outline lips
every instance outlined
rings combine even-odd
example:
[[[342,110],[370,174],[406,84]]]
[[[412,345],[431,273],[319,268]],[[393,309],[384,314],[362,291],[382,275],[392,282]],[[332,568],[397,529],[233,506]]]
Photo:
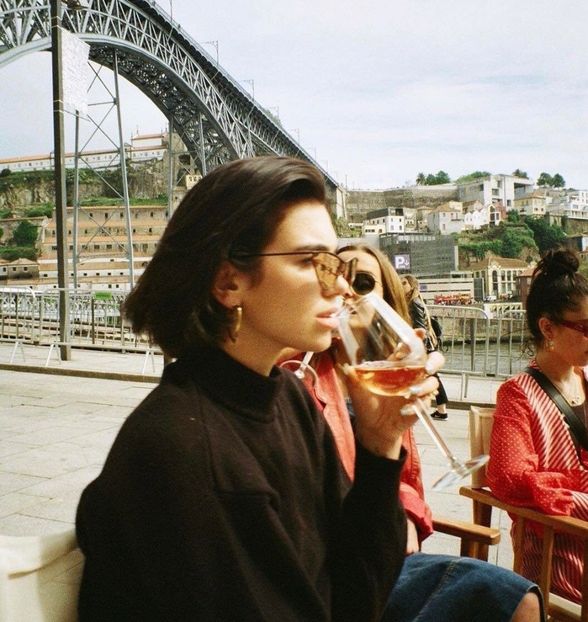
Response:
[[[326,312],[322,313],[317,316],[317,320],[321,323],[320,324],[331,329],[337,329],[339,321],[337,315],[340,309],[334,308]]]

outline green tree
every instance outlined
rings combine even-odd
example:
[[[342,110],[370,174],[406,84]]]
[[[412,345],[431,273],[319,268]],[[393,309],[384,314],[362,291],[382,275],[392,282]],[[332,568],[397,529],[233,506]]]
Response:
[[[25,215],[28,217],[38,217],[45,216],[50,218],[52,216],[53,208],[51,205],[46,205],[42,206],[38,206],[30,208],[25,210]]]
[[[535,251],[537,250],[537,245],[531,231],[525,227],[510,228],[506,227],[501,237],[502,246],[501,253],[502,257],[514,258],[518,258],[524,249],[531,249]]]
[[[20,258],[24,258],[29,259],[33,261],[37,259],[38,254],[37,250],[33,247],[18,247],[13,246],[9,247],[0,247],[0,258],[9,261],[13,261]]]
[[[336,217],[332,214],[331,218],[333,225],[338,237],[343,238],[357,237],[360,235],[360,231],[351,228],[348,223],[344,218]]]
[[[437,184],[441,184],[450,183],[451,179],[449,175],[445,171],[441,170],[437,172],[436,178],[436,182]]]
[[[547,186],[551,187],[553,184],[553,179],[550,174],[546,173],[547,172],[542,172],[539,177],[537,181],[537,185],[543,187],[547,187]]]
[[[13,241],[16,246],[30,247],[35,245],[37,238],[37,233],[38,227],[27,220],[22,220],[13,231]]]
[[[566,236],[565,232],[558,225],[550,225],[545,218],[541,218],[537,219],[525,218],[525,223],[533,232],[534,238],[540,253],[544,253],[547,250],[555,247],[559,245],[565,240]]]
[[[424,173],[423,172],[419,172],[417,175],[416,180],[416,184],[419,185],[425,185],[426,183],[426,177]]]
[[[423,173],[419,173],[417,177],[417,184],[419,179],[426,185],[436,185],[443,184],[452,182],[449,176],[445,171],[441,170],[435,175],[430,173],[425,178]]]
[[[521,178],[527,179],[529,178],[527,172],[523,171],[522,170],[517,168],[516,170],[512,172],[512,176],[520,177]]]
[[[511,210],[507,212],[507,222],[514,223],[519,223],[521,220],[520,216],[519,211],[515,209],[511,209]]]
[[[564,188],[565,186],[565,179],[558,173],[557,173],[553,176],[552,181],[552,186],[555,188]]]
[[[462,176],[457,179],[457,182],[462,183],[472,181],[486,177],[490,176],[492,174],[487,171],[476,171]]]

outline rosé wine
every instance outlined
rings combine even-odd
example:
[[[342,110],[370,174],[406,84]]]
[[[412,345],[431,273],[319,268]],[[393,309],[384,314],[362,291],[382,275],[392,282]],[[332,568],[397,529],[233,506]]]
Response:
[[[359,379],[368,389],[374,393],[382,395],[404,395],[409,387],[417,383],[425,378],[427,374],[423,365],[404,365],[400,366],[398,362],[386,361],[369,361],[353,367]]]

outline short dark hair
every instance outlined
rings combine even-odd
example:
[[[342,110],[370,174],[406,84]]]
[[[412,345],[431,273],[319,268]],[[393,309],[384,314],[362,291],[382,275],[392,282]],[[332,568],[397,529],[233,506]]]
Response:
[[[259,263],[259,258],[236,258],[236,255],[259,253],[269,244],[288,207],[303,200],[315,200],[325,205],[325,184],[321,173],[309,163],[293,158],[277,156],[265,156],[232,161],[220,166],[201,179],[186,195],[169,221],[152,259],[124,304],[124,312],[136,333],[146,335],[169,356],[177,357],[186,351],[204,345],[218,344],[225,337],[231,315],[216,301],[211,292],[215,276],[222,262],[228,259],[241,270],[254,273]]]
[[[576,252],[568,248],[558,247],[547,251],[540,260],[533,272],[531,284],[526,304],[527,322],[532,341],[535,346],[541,346],[544,340],[538,322],[541,317],[546,317],[556,323],[563,320],[564,313],[569,310],[578,310],[582,298],[588,296],[588,280],[578,271],[579,265],[579,258]]]

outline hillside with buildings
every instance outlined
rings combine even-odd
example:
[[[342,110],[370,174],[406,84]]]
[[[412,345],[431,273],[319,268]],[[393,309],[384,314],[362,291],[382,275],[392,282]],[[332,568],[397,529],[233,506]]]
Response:
[[[588,245],[588,192],[538,186],[531,180],[522,176],[485,173],[452,182],[373,191],[345,190],[344,217],[335,220],[341,236],[357,235],[384,250],[400,273],[411,272],[419,276],[427,289],[425,296],[430,302],[437,296],[455,296],[457,300],[516,297],[519,293],[516,278],[534,263],[543,244],[535,240],[545,227],[567,231],[567,241],[584,253]],[[71,278],[77,287],[92,289],[128,289],[130,271],[137,279],[152,255],[171,212],[199,176],[194,160],[174,141],[173,158],[169,159],[167,134],[136,136],[126,148],[126,164],[130,201],[127,211],[117,190],[121,182],[118,152],[96,151],[84,155],[85,164],[79,171],[78,208],[71,207],[75,202],[73,169],[68,169],[67,243]],[[52,158],[48,155],[0,160],[0,258],[0,281],[55,287],[57,280],[56,256],[57,246],[53,199]],[[66,163],[75,164],[74,154],[67,154]],[[542,227],[533,227],[534,220]]]

